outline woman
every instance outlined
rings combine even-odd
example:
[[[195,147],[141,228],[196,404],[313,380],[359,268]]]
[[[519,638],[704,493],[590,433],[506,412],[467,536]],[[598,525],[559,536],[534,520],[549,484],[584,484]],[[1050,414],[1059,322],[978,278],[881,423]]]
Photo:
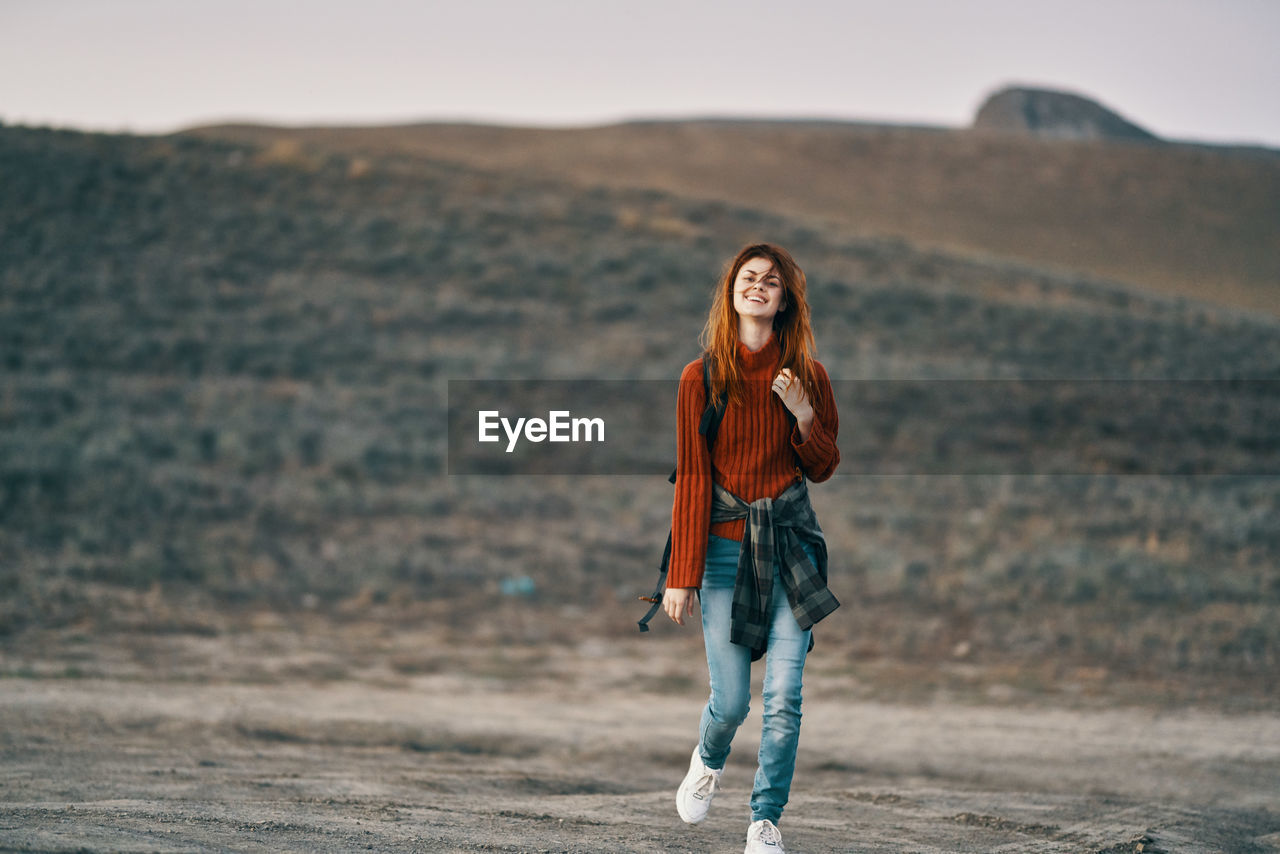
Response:
[[[702,822],[717,789],[734,734],[748,713],[751,662],[766,654],[761,745],[752,793],[746,853],[784,851],[777,825],[788,798],[798,742],[803,665],[812,640],[811,626],[839,605],[826,586],[826,546],[808,500],[805,477],[815,482],[829,479],[838,463],[837,416],[828,374],[815,358],[804,274],[786,250],[770,243],[745,246],[725,268],[703,332],[712,399],[728,401],[711,449],[698,428],[708,401],[701,358],[682,371],[677,407],[677,476],[672,518],[672,550],[662,608],[680,626],[699,597],[711,689],[688,773],[677,793],[677,812],[689,824]]]

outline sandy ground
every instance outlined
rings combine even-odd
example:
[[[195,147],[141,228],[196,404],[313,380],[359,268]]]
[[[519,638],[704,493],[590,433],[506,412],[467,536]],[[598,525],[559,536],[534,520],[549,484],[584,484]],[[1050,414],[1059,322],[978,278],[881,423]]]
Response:
[[[759,724],[758,705],[740,732],[709,820],[695,829],[682,824],[674,811],[673,792],[684,772],[705,691],[688,670],[704,667],[690,639],[614,638],[573,648],[458,649],[437,636],[369,629],[364,640],[274,628],[210,636],[29,637],[0,653],[0,849],[23,851],[283,851],[734,852],[742,850]],[[788,852],[1280,852],[1280,713],[1062,703],[1023,697],[887,702],[853,689],[819,647],[810,666],[796,779],[782,827]]]

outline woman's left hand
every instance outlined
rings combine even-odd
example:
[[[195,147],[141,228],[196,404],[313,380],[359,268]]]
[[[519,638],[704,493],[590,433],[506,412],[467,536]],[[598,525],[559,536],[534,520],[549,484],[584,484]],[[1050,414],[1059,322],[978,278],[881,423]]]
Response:
[[[772,385],[772,390],[780,398],[782,402],[796,417],[798,421],[811,421],[813,414],[813,409],[810,403],[801,383],[797,382],[791,370],[783,368],[774,379]]]

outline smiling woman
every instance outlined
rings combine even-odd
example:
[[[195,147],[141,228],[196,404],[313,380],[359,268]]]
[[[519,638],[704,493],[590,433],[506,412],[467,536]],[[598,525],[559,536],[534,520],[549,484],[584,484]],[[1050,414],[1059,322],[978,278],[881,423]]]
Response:
[[[687,775],[677,791],[677,813],[693,825],[705,819],[737,730],[747,715],[751,662],[767,654],[764,682],[762,733],[745,852],[783,852],[778,822],[788,799],[798,744],[803,666],[812,642],[812,626],[840,605],[827,588],[827,550],[808,497],[806,482],[829,479],[840,459],[836,443],[838,423],[829,377],[815,357],[804,274],[786,249],[767,243],[744,247],[725,268],[703,334],[704,356],[683,369],[677,405],[677,467],[670,562],[661,608],[680,626],[698,598],[711,688]],[[713,441],[700,431],[709,397],[724,412]],[[704,359],[709,380],[702,384]]]

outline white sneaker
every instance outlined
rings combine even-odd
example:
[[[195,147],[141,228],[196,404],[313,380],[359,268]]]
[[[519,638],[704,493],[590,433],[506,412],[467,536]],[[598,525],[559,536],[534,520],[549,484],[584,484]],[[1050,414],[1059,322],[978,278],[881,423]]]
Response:
[[[677,810],[682,820],[690,824],[698,824],[706,818],[711,802],[718,787],[724,769],[711,769],[704,765],[700,757],[699,747],[694,748],[688,773],[679,787],[676,798]]]
[[[779,829],[768,819],[751,822],[747,834],[747,841],[744,854],[785,854]]]

